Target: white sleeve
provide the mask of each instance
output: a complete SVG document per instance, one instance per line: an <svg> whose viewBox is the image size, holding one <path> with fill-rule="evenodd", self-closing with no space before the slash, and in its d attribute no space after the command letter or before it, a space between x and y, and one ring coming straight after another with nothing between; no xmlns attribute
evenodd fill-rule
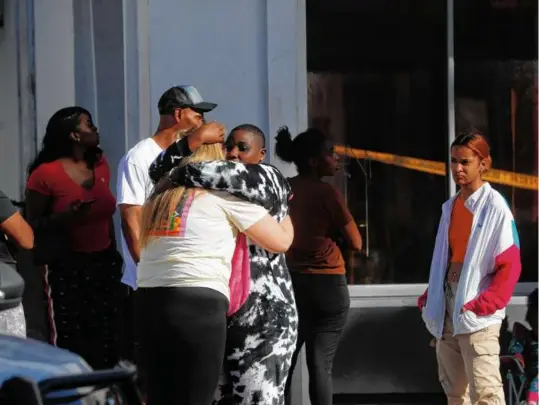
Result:
<svg viewBox="0 0 539 405"><path fill-rule="evenodd" d="M232 223L241 233L262 219L268 212L264 207L255 204L247 202L227 193L220 194L223 202L222 206Z"/></svg>
<svg viewBox="0 0 539 405"><path fill-rule="evenodd" d="M124 156L121 160L118 167L117 194L117 205L123 204L136 205L142 206L145 202L146 198L146 179L149 175L146 173L139 167L131 162L126 161Z"/></svg>

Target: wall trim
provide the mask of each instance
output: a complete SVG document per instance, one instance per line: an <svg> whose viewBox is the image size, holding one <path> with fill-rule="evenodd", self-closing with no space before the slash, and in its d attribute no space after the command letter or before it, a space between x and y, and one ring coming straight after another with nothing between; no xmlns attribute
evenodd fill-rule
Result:
<svg viewBox="0 0 539 405"><path fill-rule="evenodd" d="M26 184L27 173L26 169L29 164L36 155L38 148L36 125L35 75L34 40L34 0L20 0L16 2L16 30L17 52L19 119L19 144L20 162L19 175L20 179L19 188L19 200L24 199Z"/></svg>
<svg viewBox="0 0 539 405"><path fill-rule="evenodd" d="M149 12L149 0L137 0L137 10L136 14L137 18L137 33L138 55L138 92L139 130L138 139L140 140L151 136L153 133L151 126L151 113L152 109L151 100L150 63L150 47Z"/></svg>
<svg viewBox="0 0 539 405"><path fill-rule="evenodd" d="M74 20L73 0L56 0L52 2L47 2L40 0L33 0L34 6L35 56L36 88L35 92L36 104L36 123L38 144L41 140L47 123L52 114L61 108L76 104L75 85L75 43Z"/></svg>
<svg viewBox="0 0 539 405"><path fill-rule="evenodd" d="M281 125L287 125L293 135L306 129L308 124L307 106L306 15L306 7L305 0L267 0L266 16L267 34L268 116L268 149L269 161L281 170L286 177L296 174L293 166L282 162L274 156L275 143L275 132Z"/></svg>

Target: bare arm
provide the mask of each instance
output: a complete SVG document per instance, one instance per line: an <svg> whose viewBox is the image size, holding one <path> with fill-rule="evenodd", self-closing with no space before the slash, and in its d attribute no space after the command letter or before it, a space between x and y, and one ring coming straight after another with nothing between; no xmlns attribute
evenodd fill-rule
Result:
<svg viewBox="0 0 539 405"><path fill-rule="evenodd" d="M341 231L347 244L347 248L354 251L362 251L362 238L358 228L354 220L352 220L342 228Z"/></svg>
<svg viewBox="0 0 539 405"><path fill-rule="evenodd" d="M18 246L24 249L32 249L34 245L34 235L32 229L19 212L15 212L13 215L0 224L0 229L14 241L15 241Z"/></svg>
<svg viewBox="0 0 539 405"><path fill-rule="evenodd" d="M181 165L182 160L186 157L190 156L194 150L198 149L199 145L199 138L194 134L181 138L172 144L160 154L150 166L149 171L149 175L153 183L157 183L168 173L173 169ZM192 143L188 142L190 138L194 142Z"/></svg>
<svg viewBox="0 0 539 405"><path fill-rule="evenodd" d="M288 211L288 202L291 192L288 182L277 168L270 165L260 164L245 164L227 161L197 162L191 162L184 166L181 161L210 139L212 143L219 139L220 127L217 123L206 125L175 142L159 155L150 167L149 174L153 183L166 184L164 178L168 178L178 185L225 191L242 199L264 206L271 214L280 220L284 218Z"/></svg>
<svg viewBox="0 0 539 405"><path fill-rule="evenodd" d="M141 221L142 207L138 205L120 204L119 207L121 219L121 227L126 244L135 264L137 264L140 260L140 244L139 240Z"/></svg>
<svg viewBox="0 0 539 405"><path fill-rule="evenodd" d="M286 216L281 223L277 222L274 218L269 215L266 215L260 220L244 231L244 232L255 244L268 251L274 253L283 253L287 251L292 243L294 236L293 227L289 216Z"/></svg>
<svg viewBox="0 0 539 405"><path fill-rule="evenodd" d="M135 264L139 263L141 247L139 239L140 235L142 207L146 199L146 186L149 180L147 172L134 161L130 160L125 157L120 162L118 168L117 193L117 202L120 214L122 234L129 252Z"/></svg>
<svg viewBox="0 0 539 405"><path fill-rule="evenodd" d="M358 228L342 196L334 187L327 185L327 192L325 195L327 207L328 210L331 214L331 220L336 230L343 236L347 249L353 251L361 251L362 247L362 238Z"/></svg>

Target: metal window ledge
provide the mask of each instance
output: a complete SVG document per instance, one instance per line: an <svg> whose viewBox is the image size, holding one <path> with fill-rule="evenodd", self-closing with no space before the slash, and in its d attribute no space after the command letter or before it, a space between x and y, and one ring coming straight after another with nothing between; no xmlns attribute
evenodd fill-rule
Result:
<svg viewBox="0 0 539 405"><path fill-rule="evenodd" d="M423 293L427 287L427 284L382 284L378 285L350 285L349 289L351 304L351 308L388 307L415 307L417 304L417 297ZM534 289L538 287L538 283L529 282L525 283L520 283L516 286L514 294L509 305L526 305L527 297Z"/></svg>

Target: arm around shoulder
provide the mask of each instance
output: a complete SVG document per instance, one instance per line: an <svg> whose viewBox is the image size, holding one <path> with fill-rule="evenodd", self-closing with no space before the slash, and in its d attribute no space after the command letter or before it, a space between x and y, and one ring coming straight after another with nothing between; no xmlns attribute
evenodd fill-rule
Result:
<svg viewBox="0 0 539 405"><path fill-rule="evenodd" d="M289 217L285 217L281 223L269 215L268 211L262 207L253 203L245 202L234 196L228 195L223 198L223 205L230 219L240 232L244 233L256 244L264 249L274 253L281 253L288 250L293 240L294 234L292 224Z"/></svg>
<svg viewBox="0 0 539 405"><path fill-rule="evenodd" d="M139 237L140 235L142 210L142 206L126 204L120 204L118 205L121 221L121 228L123 236L134 263L138 263L140 260L140 254L141 250Z"/></svg>
<svg viewBox="0 0 539 405"><path fill-rule="evenodd" d="M8 197L2 192L0 192L0 229L19 246L24 249L32 249L34 245L34 235L32 229L22 216L11 203Z"/></svg>
<svg viewBox="0 0 539 405"><path fill-rule="evenodd" d="M34 234L32 229L19 212L17 212L0 224L0 227L4 233L10 237L20 248L28 250L34 248Z"/></svg>

